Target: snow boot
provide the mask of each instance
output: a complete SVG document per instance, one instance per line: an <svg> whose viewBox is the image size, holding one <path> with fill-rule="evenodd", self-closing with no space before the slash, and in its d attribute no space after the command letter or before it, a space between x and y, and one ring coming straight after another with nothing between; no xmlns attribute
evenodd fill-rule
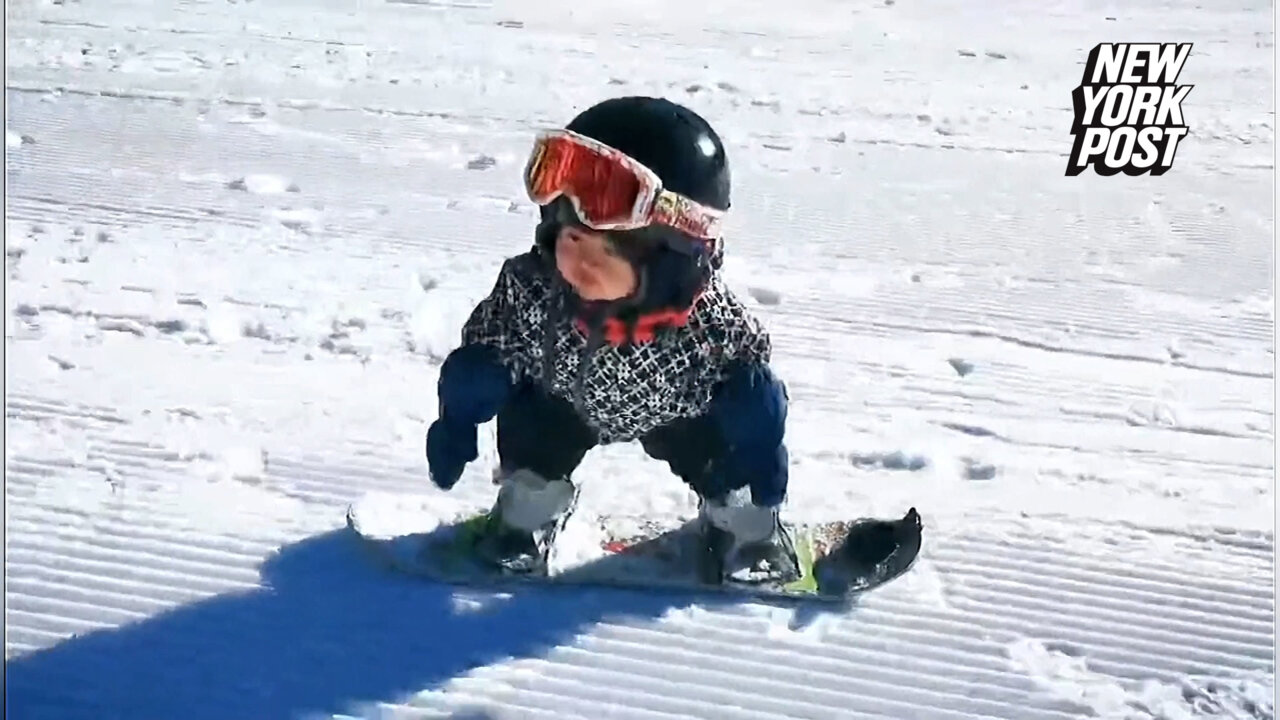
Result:
<svg viewBox="0 0 1280 720"><path fill-rule="evenodd" d="M576 507L579 489L567 479L549 480L532 471L521 469L498 477L499 491L495 504L488 514L482 530L476 541L475 551L481 560L511 574L546 574L548 562L555 538Z"/></svg>
<svg viewBox="0 0 1280 720"><path fill-rule="evenodd" d="M699 519L704 545L700 573L705 583L718 584L728 581L744 584L785 584L801 578L802 572L792 537L781 521L778 507L763 507L752 504L749 489L743 488L720 498L700 498Z"/></svg>

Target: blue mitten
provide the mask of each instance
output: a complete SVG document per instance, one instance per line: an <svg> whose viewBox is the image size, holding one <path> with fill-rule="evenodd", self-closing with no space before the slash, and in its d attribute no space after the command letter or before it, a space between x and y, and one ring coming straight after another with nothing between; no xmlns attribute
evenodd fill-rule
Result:
<svg viewBox="0 0 1280 720"><path fill-rule="evenodd" d="M477 426L468 424L454 422L442 416L430 425L426 439L426 452L430 477L433 483L442 489L449 490L458 481L467 463L477 458Z"/></svg>
<svg viewBox="0 0 1280 720"><path fill-rule="evenodd" d="M440 410L439 417L429 428L426 439L426 452L431 480L446 491L458 481L467 463L478 458L477 426L491 420L506 402L514 387L509 370L503 365L496 349L486 345L470 344L454 350L442 366L438 387Z"/></svg>

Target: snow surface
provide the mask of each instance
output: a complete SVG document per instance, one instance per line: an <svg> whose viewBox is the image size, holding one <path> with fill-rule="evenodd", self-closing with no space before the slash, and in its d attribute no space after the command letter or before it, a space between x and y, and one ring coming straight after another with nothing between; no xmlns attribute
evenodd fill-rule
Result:
<svg viewBox="0 0 1280 720"><path fill-rule="evenodd" d="M938 2L736 2L490 3L485 0L77 2L19 0L6 4L6 687L9 718L1069 718L1274 718L1273 6L1268 3ZM917 569L846 615L797 620L788 609L675 594L462 591L380 573L340 532L345 505L373 491L441 514L489 505L492 442L450 495L428 488L421 441L435 410L435 374L472 305L490 288L501 259L528 247L535 213L517 181L532 132L610 94L659 93L689 102L721 129L731 148L736 192L727 274L775 332L777 368L792 388L793 515L801 519L922 510L927 546ZM1162 178L1064 177L1071 99L1089 47L1115 40L1195 42L1184 72L1191 134ZM626 445L593 452L582 470L584 509L675 517L691 510L691 498L663 467Z"/></svg>

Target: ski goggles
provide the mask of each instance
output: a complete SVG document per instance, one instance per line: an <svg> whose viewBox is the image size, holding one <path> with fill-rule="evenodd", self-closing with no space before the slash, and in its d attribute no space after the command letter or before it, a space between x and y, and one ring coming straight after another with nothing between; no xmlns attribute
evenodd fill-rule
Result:
<svg viewBox="0 0 1280 720"><path fill-rule="evenodd" d="M720 239L724 213L696 202L680 194L664 189L658 176L646 166L612 147L568 130L550 130L539 133L525 170L524 179L530 200L545 206L561 196L567 197L583 224L595 230L634 230L654 224L667 225L696 238L711 241Z"/></svg>

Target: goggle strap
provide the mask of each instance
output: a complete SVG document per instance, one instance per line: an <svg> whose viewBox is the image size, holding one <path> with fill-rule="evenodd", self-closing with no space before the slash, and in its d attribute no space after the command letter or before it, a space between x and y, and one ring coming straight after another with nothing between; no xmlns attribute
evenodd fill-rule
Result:
<svg viewBox="0 0 1280 720"><path fill-rule="evenodd" d="M682 195L665 189L660 191L653 205L652 214L655 221L668 225L699 239L710 240L720 237L724 213L702 205Z"/></svg>

